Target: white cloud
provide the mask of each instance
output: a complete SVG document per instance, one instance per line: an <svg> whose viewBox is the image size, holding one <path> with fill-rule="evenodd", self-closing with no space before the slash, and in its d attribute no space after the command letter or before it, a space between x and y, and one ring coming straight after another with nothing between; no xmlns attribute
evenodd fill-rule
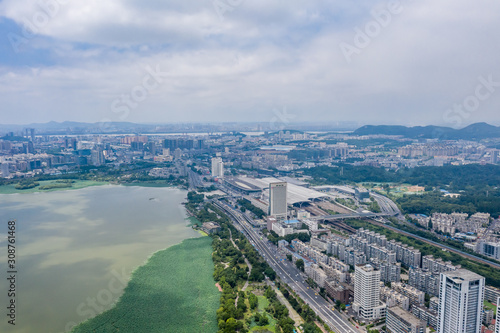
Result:
<svg viewBox="0 0 500 333"><path fill-rule="evenodd" d="M272 109L287 107L297 121L322 120L358 120L363 122L442 123L445 110L472 92L479 76L492 74L500 82L500 65L497 60L500 48L500 4L493 0L474 2L464 0L422 1L402 1L403 10L385 27L348 64L339 46L341 42L353 44L356 26L363 30L373 18L369 12L374 8L385 9L388 2L308 1L244 1L221 20L210 1L177 2L171 1L88 1L83 2L69 1L40 32L48 39L32 39L29 46L36 50L50 50L57 65L42 65L35 70L4 65L0 70L0 96L7 110L17 110L26 117L20 118L15 114L4 115L4 119L14 122L61 120L99 121L103 118L115 119L110 106L115 99L130 92L147 74L145 66L158 66L169 71L168 78L129 114L127 121L264 121L273 119ZM4 0L0 5L0 15L21 23L40 9L33 0ZM500 90L484 104L469 120L499 122Z"/></svg>

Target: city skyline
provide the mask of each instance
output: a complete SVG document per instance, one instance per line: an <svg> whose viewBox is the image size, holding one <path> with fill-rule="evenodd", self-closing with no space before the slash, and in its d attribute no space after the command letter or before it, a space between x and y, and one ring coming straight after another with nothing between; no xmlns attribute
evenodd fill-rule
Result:
<svg viewBox="0 0 500 333"><path fill-rule="evenodd" d="M490 41L498 38L500 5L493 1L480 5L463 0L451 2L360 2L353 4L336 1L327 4L319 1L304 4L296 2L276 3L218 0L200 3L152 3L139 5L125 1L70 3L61 0L31 1L5 0L0 5L0 29L4 37L0 42L0 96L3 101L1 122L7 124L38 123L67 120L88 122L121 121L140 123L163 122L247 122L254 121L287 123L309 121L351 121L375 124L442 125L456 128L483 121L500 125L500 69L495 57L499 47Z"/></svg>

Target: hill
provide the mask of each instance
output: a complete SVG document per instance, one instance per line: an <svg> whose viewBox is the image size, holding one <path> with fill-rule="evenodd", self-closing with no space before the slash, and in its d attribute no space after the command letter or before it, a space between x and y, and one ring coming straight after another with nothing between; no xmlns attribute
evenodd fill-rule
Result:
<svg viewBox="0 0 500 333"><path fill-rule="evenodd" d="M455 140L459 139L470 140L477 140L489 138L500 138L500 128L486 123L476 123L461 129L455 129L447 127L433 126L419 126L413 127L399 126L383 125L377 126L369 125L361 127L353 132L354 135L396 135L416 139L420 138L429 139L445 139Z"/></svg>

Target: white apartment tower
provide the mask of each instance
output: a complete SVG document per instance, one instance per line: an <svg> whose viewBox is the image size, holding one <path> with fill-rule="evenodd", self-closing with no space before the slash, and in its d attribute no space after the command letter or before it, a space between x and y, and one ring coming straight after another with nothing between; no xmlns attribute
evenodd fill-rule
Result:
<svg viewBox="0 0 500 333"><path fill-rule="evenodd" d="M477 333L481 332L481 322L483 307L485 282L485 278L477 274L464 269L457 269L459 270L441 273L440 278L439 304L438 313L438 333Z"/></svg>
<svg viewBox="0 0 500 333"><path fill-rule="evenodd" d="M500 304L500 297L497 297L497 309L496 318L495 329L494 333L500 333L500 316L499 318L500 312L499 313L500 306L499 306Z"/></svg>
<svg viewBox="0 0 500 333"><path fill-rule="evenodd" d="M212 158L212 177L217 178L223 178L224 176L224 164L221 157L216 157Z"/></svg>
<svg viewBox="0 0 500 333"><path fill-rule="evenodd" d="M354 291L354 296L353 309L358 313L359 317L365 320L374 320L380 318L385 317L386 305L380 301L380 278L381 272L367 263L366 265L356 265L355 268Z"/></svg>
<svg viewBox="0 0 500 333"><path fill-rule="evenodd" d="M1 163L0 168L1 173L3 178L5 178L9 177L10 173L9 168L9 164L4 162L5 163Z"/></svg>
<svg viewBox="0 0 500 333"><path fill-rule="evenodd" d="M278 221L282 220L286 220L287 216L287 182L277 182L275 183L270 183L269 188L269 215L276 218Z"/></svg>

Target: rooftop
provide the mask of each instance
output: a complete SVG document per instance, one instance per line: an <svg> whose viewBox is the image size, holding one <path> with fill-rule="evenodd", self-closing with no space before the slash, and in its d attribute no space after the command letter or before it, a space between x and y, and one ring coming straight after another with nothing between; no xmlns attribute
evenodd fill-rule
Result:
<svg viewBox="0 0 500 333"><path fill-rule="evenodd" d="M415 325L421 324L425 325L424 322L412 314L404 310L398 306L393 306L395 307L387 308L388 312L392 312L393 313L407 322Z"/></svg>
<svg viewBox="0 0 500 333"><path fill-rule="evenodd" d="M470 281L484 279L484 277L468 270L464 269L459 269L455 271L449 271L442 274L446 275L449 278L454 280L457 283L461 283L464 281Z"/></svg>

